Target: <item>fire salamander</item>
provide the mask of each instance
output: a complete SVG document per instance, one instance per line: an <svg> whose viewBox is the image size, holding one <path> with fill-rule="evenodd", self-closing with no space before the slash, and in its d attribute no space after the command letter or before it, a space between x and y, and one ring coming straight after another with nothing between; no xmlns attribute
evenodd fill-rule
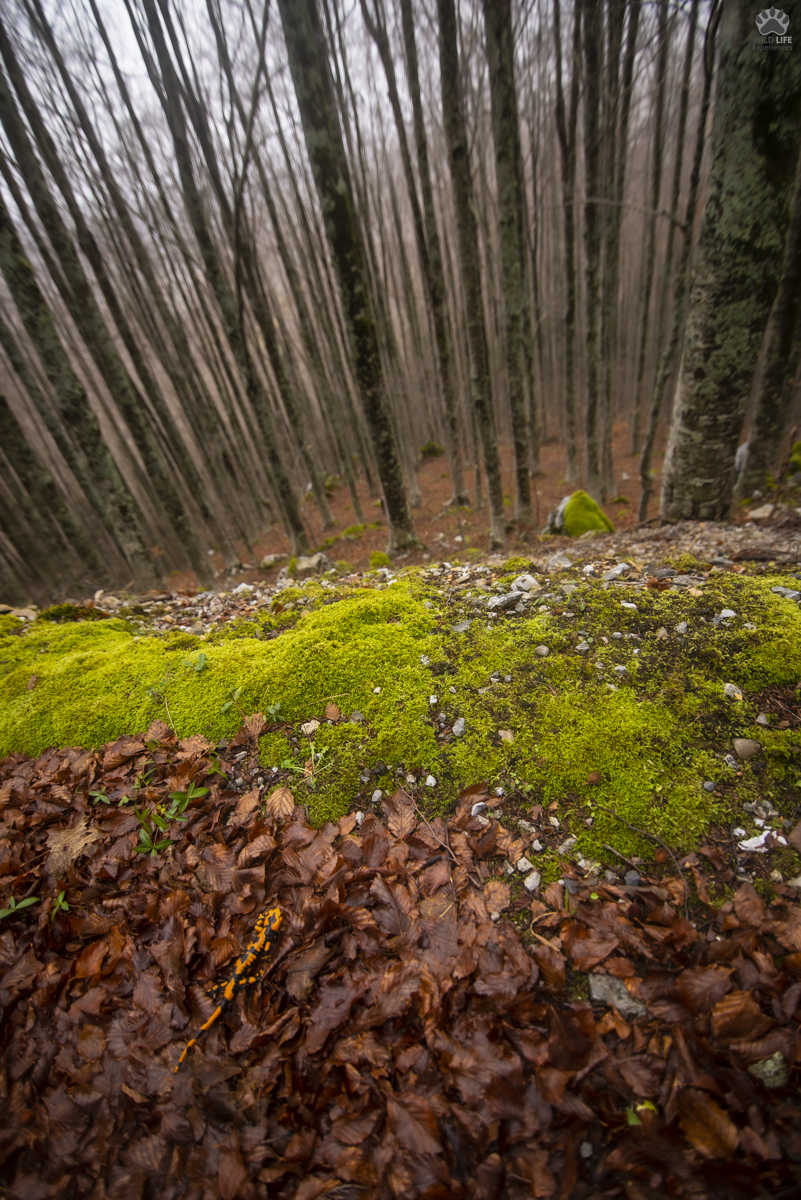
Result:
<svg viewBox="0 0 801 1200"><path fill-rule="evenodd" d="M191 1048L196 1045L202 1035L210 1029L235 998L241 989L259 981L268 962L272 945L281 926L282 916L281 909L277 907L263 912L257 920L252 940L236 962L232 973L227 982L216 985L209 991L210 998L219 1001L212 1014L200 1028L197 1035L188 1042L175 1068L176 1075Z"/></svg>

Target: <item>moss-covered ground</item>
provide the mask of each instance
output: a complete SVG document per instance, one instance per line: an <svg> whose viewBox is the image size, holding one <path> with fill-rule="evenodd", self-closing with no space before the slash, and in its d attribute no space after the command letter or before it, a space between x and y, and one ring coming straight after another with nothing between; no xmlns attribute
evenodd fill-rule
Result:
<svg viewBox="0 0 801 1200"><path fill-rule="evenodd" d="M761 797L791 818L800 795L801 731L758 726L756 696L769 686L794 687L801 679L801 612L795 603L771 592L775 585L798 586L790 575L709 575L701 587L678 590L636 589L587 580L574 569L542 577L524 611L489 616L486 596L503 592L526 561L513 560L483 590L410 570L389 583L374 574L363 587L314 580L280 592L256 614L200 638L189 634L141 635L123 618L60 623L0 618L0 753L37 754L50 745L93 746L146 728L155 717L167 720L181 737L202 733L215 741L234 733L245 714L272 709L275 727L260 743L263 780L288 780L317 823L332 818L413 775L419 803L443 812L463 787L482 780L519 798L518 811L539 804L555 813L561 835L576 834L578 852L603 858L605 843L631 854L644 844L613 816L656 834L674 847L689 849L712 823L750 827L742 805ZM763 750L745 763L725 762L736 736L757 739ZM303 766L315 754L314 790L303 781ZM336 704L342 720L326 721L325 708ZM742 690L742 701L726 696L727 682ZM300 729L313 718L321 723L312 734Z"/></svg>

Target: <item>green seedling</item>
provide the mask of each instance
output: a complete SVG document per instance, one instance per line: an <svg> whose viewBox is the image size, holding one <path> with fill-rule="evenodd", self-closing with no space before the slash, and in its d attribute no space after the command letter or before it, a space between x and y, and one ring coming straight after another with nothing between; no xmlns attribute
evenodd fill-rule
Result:
<svg viewBox="0 0 801 1200"><path fill-rule="evenodd" d="M140 843L135 847L136 853L148 853L153 857L171 845L170 839L156 840L156 835L150 823L151 819L156 827L164 831L167 827L167 821L157 813L144 813L135 808L136 815L140 823Z"/></svg>
<svg viewBox="0 0 801 1200"><path fill-rule="evenodd" d="M107 805L111 805L111 801L109 798L104 792L90 791L89 795L94 799L94 804L103 803Z"/></svg>
<svg viewBox="0 0 801 1200"><path fill-rule="evenodd" d="M230 691L229 694L231 698L223 703L220 711L223 713L227 712L232 706L237 705L239 708L238 701L242 694L243 689L241 687Z"/></svg>
<svg viewBox="0 0 801 1200"><path fill-rule="evenodd" d="M172 803L165 816L170 820L185 821L189 818L183 815L190 802L208 794L208 789L203 787L196 787L194 781L190 781L188 791L174 792L169 794Z"/></svg>
<svg viewBox="0 0 801 1200"><path fill-rule="evenodd" d="M207 656L206 652L200 651L195 659L188 657L183 659L183 665L199 674L206 670L208 665Z"/></svg>
<svg viewBox="0 0 801 1200"><path fill-rule="evenodd" d="M7 907L0 910L0 920L34 904L39 902L39 898L34 896L26 898L17 903L12 895Z"/></svg>
<svg viewBox="0 0 801 1200"><path fill-rule="evenodd" d="M65 898L66 893L62 889L59 893L54 903L51 914L51 922L54 921L59 912L69 912L70 907Z"/></svg>

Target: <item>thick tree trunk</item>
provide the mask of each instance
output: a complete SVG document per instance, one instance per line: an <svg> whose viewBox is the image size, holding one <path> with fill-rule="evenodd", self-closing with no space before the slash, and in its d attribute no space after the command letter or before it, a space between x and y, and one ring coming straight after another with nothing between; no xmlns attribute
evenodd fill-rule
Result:
<svg viewBox="0 0 801 1200"><path fill-rule="evenodd" d="M493 133L498 194L501 280L505 316L506 374L515 460L516 498L516 514L519 521L527 525L532 519L522 345L526 282L525 275L526 248L524 230L524 182L515 79L511 0L484 0L483 4L488 57Z"/></svg>
<svg viewBox="0 0 801 1200"><path fill-rule="evenodd" d="M799 156L793 200L792 215L786 243L781 279L766 332L764 350L755 399L745 467L739 488L740 495L749 496L754 488L765 486L769 471L776 473L782 451L782 441L789 415L792 392L792 378L797 362L798 331L801 320L801 153Z"/></svg>
<svg viewBox="0 0 801 1200"><path fill-rule="evenodd" d="M388 412L376 330L367 293L361 241L353 205L349 174L336 109L325 43L315 0L278 0L289 62L310 161L349 329L360 396L378 463L388 518L390 551L398 551L416 543L398 452Z"/></svg>
<svg viewBox="0 0 801 1200"><path fill-rule="evenodd" d="M483 449L490 509L490 543L492 549L504 549L506 542L502 479L493 412L485 318L481 285L480 256L470 173L469 152L462 105L457 38L457 25L454 0L438 0L440 76L444 123L453 193L461 273L464 289L471 363L471 378L474 406Z"/></svg>
<svg viewBox="0 0 801 1200"><path fill-rule="evenodd" d="M663 519L726 520L731 508L735 455L750 385L767 322L778 288L801 138L801 57L791 52L759 53L750 31L750 6L743 0L728 0L720 29L721 52L713 131L713 156L706 206L694 261L684 353L663 476L661 512Z"/></svg>

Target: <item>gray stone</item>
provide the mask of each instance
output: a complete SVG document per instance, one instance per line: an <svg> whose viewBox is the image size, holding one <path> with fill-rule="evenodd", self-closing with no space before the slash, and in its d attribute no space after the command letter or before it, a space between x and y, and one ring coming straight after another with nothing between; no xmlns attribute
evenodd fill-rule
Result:
<svg viewBox="0 0 801 1200"><path fill-rule="evenodd" d="M277 554L270 554L263 557L260 562L260 567L266 570L271 568L286 559L286 555L279 553Z"/></svg>
<svg viewBox="0 0 801 1200"><path fill-rule="evenodd" d="M610 975L589 974L589 989L591 999L597 1003L602 1003L616 1007L624 1017L635 1018L647 1015L647 1010L643 1004L630 995L622 980Z"/></svg>
<svg viewBox="0 0 801 1200"><path fill-rule="evenodd" d="M675 575L671 577L671 584L681 588L688 588L694 586L701 581L694 577L686 574L684 575Z"/></svg>
<svg viewBox="0 0 801 1200"><path fill-rule="evenodd" d="M569 596L573 594L577 589L577 584L570 583L566 583L561 585L560 590L565 596Z"/></svg>
<svg viewBox="0 0 801 1200"><path fill-rule="evenodd" d="M535 654L541 657L547 657L550 653L549 647L542 645L538 645L535 649Z"/></svg>
<svg viewBox="0 0 801 1200"><path fill-rule="evenodd" d="M529 846L529 850L532 852L539 853L543 851L543 846L539 839L535 839Z"/></svg>
<svg viewBox="0 0 801 1200"><path fill-rule="evenodd" d="M737 738L733 740L733 747L739 759L745 760L753 756L759 752L761 748L760 742L752 739Z"/></svg>
<svg viewBox="0 0 801 1200"><path fill-rule="evenodd" d="M743 694L740 688L732 683L726 683L724 686L724 694L729 698L736 701L743 701Z"/></svg>
<svg viewBox="0 0 801 1200"><path fill-rule="evenodd" d="M789 1076L789 1072L787 1064L781 1053L777 1051L771 1056L755 1063L747 1068L749 1073L770 1089L777 1089L786 1086Z"/></svg>
<svg viewBox="0 0 801 1200"><path fill-rule="evenodd" d="M524 882L524 886L527 891L533 892L540 886L541 878L540 872L536 870L531 870L526 876Z"/></svg>
<svg viewBox="0 0 801 1200"><path fill-rule="evenodd" d="M617 632L613 632L611 636L615 640L620 640L623 638L623 634L621 632L615 631Z"/></svg>
<svg viewBox="0 0 801 1200"><path fill-rule="evenodd" d="M372 795L372 801L374 804L380 802L383 794L381 789L375 789Z"/></svg>
<svg viewBox="0 0 801 1200"><path fill-rule="evenodd" d="M526 874L534 869L534 865L527 857L523 856L515 864L518 871L522 874Z"/></svg>
<svg viewBox="0 0 801 1200"><path fill-rule="evenodd" d="M322 573L334 566L328 556L321 552L311 556L302 556L297 558L294 574L294 578L305 578Z"/></svg>
<svg viewBox="0 0 801 1200"><path fill-rule="evenodd" d="M728 619L733 618L737 615L735 611L730 609L722 609L719 615L721 619Z"/></svg>
<svg viewBox="0 0 801 1200"><path fill-rule="evenodd" d="M565 855L571 853L577 842L577 837L573 835L569 835L558 848L558 853Z"/></svg>
<svg viewBox="0 0 801 1200"><path fill-rule="evenodd" d="M472 621L468 619L454 625L451 627L453 631L458 633L465 632L471 627Z"/></svg>
<svg viewBox="0 0 801 1200"><path fill-rule="evenodd" d="M363 714L357 710L351 714L349 719L351 723L355 723L359 724L364 722L365 719Z"/></svg>
<svg viewBox="0 0 801 1200"><path fill-rule="evenodd" d="M616 673L622 677L623 675L627 674L627 666L620 664L614 667L613 669Z"/></svg>
<svg viewBox="0 0 801 1200"><path fill-rule="evenodd" d="M566 569L574 565L573 561L565 551L559 551L549 558L547 565L549 571Z"/></svg>
<svg viewBox="0 0 801 1200"><path fill-rule="evenodd" d="M583 641L578 643L576 647L576 652L583 654L587 653L591 648L589 642Z"/></svg>
<svg viewBox="0 0 801 1200"><path fill-rule="evenodd" d="M511 592L506 594L494 597L489 600L487 606L490 611L503 611L516 605L520 599L519 593L515 592Z"/></svg>
<svg viewBox="0 0 801 1200"><path fill-rule="evenodd" d="M675 630L678 634L683 635L688 632L688 624L685 620L675 626Z"/></svg>
<svg viewBox="0 0 801 1200"><path fill-rule="evenodd" d="M537 582L533 576L529 574L522 574L513 580L511 586L512 590L525 593L529 592L532 588L537 586Z"/></svg>
<svg viewBox="0 0 801 1200"><path fill-rule="evenodd" d="M465 728L465 720L463 717L459 717L455 722L453 728L453 734L458 737L464 736Z"/></svg>
<svg viewBox="0 0 801 1200"><path fill-rule="evenodd" d="M625 884L628 886L636 886L640 880L640 876L638 872L634 870L630 870L625 873L624 878Z"/></svg>
<svg viewBox="0 0 801 1200"><path fill-rule="evenodd" d="M704 790L708 792L714 792L715 788L715 783L712 781L704 781L703 786Z"/></svg>
<svg viewBox="0 0 801 1200"><path fill-rule="evenodd" d="M631 569L628 563L621 563L614 567L604 572L601 576L602 581L609 581L618 579L628 574Z"/></svg>
<svg viewBox="0 0 801 1200"><path fill-rule="evenodd" d="M782 596L790 600L798 600L801 595L800 591L791 589L781 586L778 586L771 588L771 592Z"/></svg>
<svg viewBox="0 0 801 1200"><path fill-rule="evenodd" d="M764 713L759 713L756 719L756 724L757 724L763 727L769 727L770 724L768 716Z"/></svg>

